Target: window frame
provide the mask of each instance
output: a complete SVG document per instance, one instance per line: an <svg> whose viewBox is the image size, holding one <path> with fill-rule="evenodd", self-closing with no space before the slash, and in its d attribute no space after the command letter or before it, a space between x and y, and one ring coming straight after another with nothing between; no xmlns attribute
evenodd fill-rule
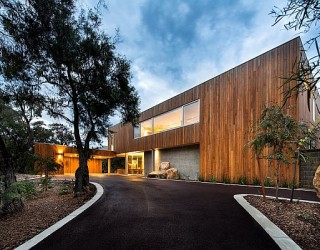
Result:
<svg viewBox="0 0 320 250"><path fill-rule="evenodd" d="M157 134L179 128L200 123L200 99L198 99L193 101L192 101L181 106L163 113L150 118L140 122L139 123L138 125L140 130L140 137L135 137L135 129L134 127L133 135L134 139L139 139L144 137L148 137L148 136ZM179 126L167 129L165 129L159 132L154 133L154 127L155 123L154 122L155 118L162 116L168 113L176 111L176 110L181 109L182 109L181 115L182 113L181 121L181 125ZM185 107L186 107L195 103L198 103L198 121L196 122L190 123L186 125L185 124L184 116L185 114ZM150 120L151 120L151 134L149 135L142 136L142 130L141 132L142 127L141 124Z"/></svg>

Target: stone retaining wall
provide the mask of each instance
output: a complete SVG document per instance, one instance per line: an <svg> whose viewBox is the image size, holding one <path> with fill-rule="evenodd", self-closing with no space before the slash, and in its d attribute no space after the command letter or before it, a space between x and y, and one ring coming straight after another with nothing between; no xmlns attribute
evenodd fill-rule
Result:
<svg viewBox="0 0 320 250"><path fill-rule="evenodd" d="M306 156L306 162L302 160L301 159L300 166L300 185L298 186L305 188L309 188L313 189L313 180L315 172L317 168L320 164L320 149L316 149L318 150L309 150L305 152Z"/></svg>

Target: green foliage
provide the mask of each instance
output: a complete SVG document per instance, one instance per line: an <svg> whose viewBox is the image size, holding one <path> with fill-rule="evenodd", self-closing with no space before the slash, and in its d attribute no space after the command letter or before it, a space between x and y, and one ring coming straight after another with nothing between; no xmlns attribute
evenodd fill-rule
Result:
<svg viewBox="0 0 320 250"><path fill-rule="evenodd" d="M242 185L247 185L248 183L248 178L245 176L240 176L238 179L238 183Z"/></svg>
<svg viewBox="0 0 320 250"><path fill-rule="evenodd" d="M62 165L56 162L54 158L50 156L46 157L41 157L43 156L36 155L36 165L35 169L37 172L38 173L45 173L46 175L47 176L49 172L54 172L59 170L62 166Z"/></svg>
<svg viewBox="0 0 320 250"><path fill-rule="evenodd" d="M37 195L35 183L28 181L23 181L21 182L15 182L11 184L9 188L6 189L4 197L8 201L20 200L29 199Z"/></svg>
<svg viewBox="0 0 320 250"><path fill-rule="evenodd" d="M90 156L90 143L96 142L100 143L107 134L107 128L109 124L109 120L117 111L122 117L122 121L135 123L139 115L139 99L136 89L130 83L131 77L130 64L124 56L119 55L116 51L116 41L103 32L100 8L105 5L100 0L96 8L87 10L76 8L80 6L74 0L66 1L32 1L8 0L1 10L0 24L3 28L0 37L0 50L1 74L2 78L9 82L29 84L40 93L43 88L50 89L50 93L44 99L43 106L52 117L61 119L72 125L79 155L79 170L76 174L76 184L75 189L81 193L89 181L87 162ZM85 181L78 182L80 174Z"/></svg>
<svg viewBox="0 0 320 250"><path fill-rule="evenodd" d="M205 181L204 177L201 175L198 176L198 181L203 182Z"/></svg>
<svg viewBox="0 0 320 250"><path fill-rule="evenodd" d="M252 182L254 186L255 185L260 185L260 181L258 177L254 177Z"/></svg>
<svg viewBox="0 0 320 250"><path fill-rule="evenodd" d="M72 191L69 186L68 184L64 184L60 187L59 194L60 195L65 195L71 193Z"/></svg>
<svg viewBox="0 0 320 250"><path fill-rule="evenodd" d="M41 176L40 182L42 186L42 191L47 191L47 189L49 189L53 188L53 186L52 177L46 176L42 177Z"/></svg>
<svg viewBox="0 0 320 250"><path fill-rule="evenodd" d="M228 184L232 183L231 182L231 178L227 175L223 175L222 178L222 182Z"/></svg>
<svg viewBox="0 0 320 250"><path fill-rule="evenodd" d="M52 134L52 137L50 138L50 142L55 144L66 145L70 145L74 144L74 137L70 128L66 126L63 124L54 123L49 125L49 130Z"/></svg>
<svg viewBox="0 0 320 250"><path fill-rule="evenodd" d="M212 176L211 174L210 179L209 181L213 183L217 183L215 182L217 181L215 176L213 174Z"/></svg>
<svg viewBox="0 0 320 250"><path fill-rule="evenodd" d="M262 158L269 160L273 163L276 163L275 172L276 198L278 198L279 176L279 169L282 164L287 164L291 163L297 149L300 150L299 146L298 146L301 141L301 136L304 136L305 126L300 124L289 115L285 114L279 105L275 104L264 108L259 119L254 127L253 131L254 139L248 143L258 157L262 154L264 148L269 148L270 150ZM266 186L270 185L267 181Z"/></svg>
<svg viewBox="0 0 320 250"><path fill-rule="evenodd" d="M0 132L7 150L10 154L11 160L14 167L17 172L22 173L33 173L33 167L35 159L34 160L33 149L34 141L41 142L51 142L50 137L52 136L52 132L45 128L45 124L39 121L27 123L23 117L22 113L10 104L5 104L0 98Z"/></svg>
<svg viewBox="0 0 320 250"><path fill-rule="evenodd" d="M45 177L41 178L41 183L42 181L44 191L47 191L47 189L52 187L51 177L49 177L49 173L53 173L57 171L62 167L61 164L57 163L53 157L42 157L38 155L37 157L36 155L36 162L35 171L38 173L45 174Z"/></svg>
<svg viewBox="0 0 320 250"><path fill-rule="evenodd" d="M293 186L292 182L291 182L287 180L285 180L282 184L281 186L284 188L290 188L290 190Z"/></svg>
<svg viewBox="0 0 320 250"><path fill-rule="evenodd" d="M264 184L266 187L270 187L273 186L273 183L271 178L269 177L267 177L264 182Z"/></svg>

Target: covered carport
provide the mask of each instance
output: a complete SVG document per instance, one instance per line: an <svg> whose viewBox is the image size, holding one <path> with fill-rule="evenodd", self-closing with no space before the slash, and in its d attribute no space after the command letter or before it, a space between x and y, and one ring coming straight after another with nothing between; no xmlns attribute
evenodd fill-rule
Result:
<svg viewBox="0 0 320 250"><path fill-rule="evenodd" d="M62 165L57 174L74 174L79 165L79 158L78 153L76 147L72 147L63 145L43 143L36 143L34 147L35 154L39 155L42 157L50 157L54 158L56 162ZM92 149L91 156L88 162L89 173L102 173L102 161L108 159L108 174L112 173L111 172L111 159L117 156L114 151L97 149Z"/></svg>

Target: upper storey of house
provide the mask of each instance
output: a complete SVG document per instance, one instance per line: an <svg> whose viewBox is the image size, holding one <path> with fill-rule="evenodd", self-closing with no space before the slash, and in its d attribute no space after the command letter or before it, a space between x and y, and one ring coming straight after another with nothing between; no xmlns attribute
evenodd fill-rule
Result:
<svg viewBox="0 0 320 250"><path fill-rule="evenodd" d="M109 148L119 153L135 151L144 151L157 148L167 148L193 144L201 144L201 151L219 146L226 152L235 151L240 152L246 142L243 136L254 120L258 119L264 106L271 103L282 104L286 86L283 85L284 79L289 77L297 67L297 63L303 54L301 41L298 37L211 79L161 103L141 113L138 126L134 127L130 124L120 124L110 127L109 140ZM285 107L288 113L300 120L311 121L312 114L307 110L305 96L297 98L292 98L287 101Z"/></svg>

